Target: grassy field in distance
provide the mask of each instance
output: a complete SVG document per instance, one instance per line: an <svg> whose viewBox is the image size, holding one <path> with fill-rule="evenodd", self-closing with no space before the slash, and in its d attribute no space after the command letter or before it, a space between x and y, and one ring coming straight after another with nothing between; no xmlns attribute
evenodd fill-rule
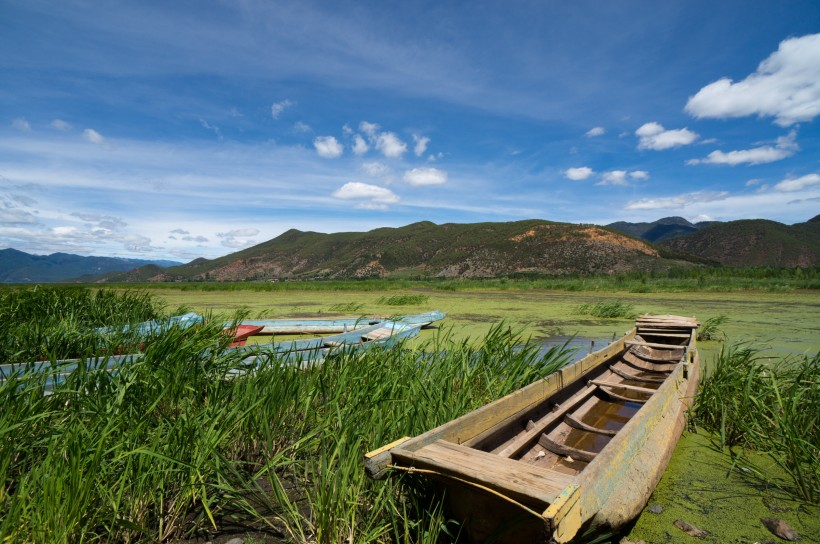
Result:
<svg viewBox="0 0 820 544"><path fill-rule="evenodd" d="M404 294L417 303L399 306L384 304L385 292L376 290L355 291L347 290L334 291L298 290L263 292L235 290L227 291L196 291L166 288L149 290L173 308L184 304L195 311L231 314L238 309L247 308L250 318L325 317L352 314L337 311L345 306L358 309L351 315L389 315L412 314L437 309L449 314L439 326L452 327L456 337L482 338L493 324L504 321L523 329L524 335L536 339L573 335L592 338L619 336L631 327L633 320L596 318L578 312L579 306L604 301L617 301L634 306L635 312L695 316L702 321L723 314L729 319L721 327L729 341L748 341L769 346L774 355L816 353L820 347L820 291L808 290L776 293L752 291L716 292L712 291L640 293L599 291L506 290L482 289L447 291L429 288L388 291L390 298ZM719 342L702 342L701 348L705 361L720 349ZM432 333L426 330L423 337Z"/></svg>

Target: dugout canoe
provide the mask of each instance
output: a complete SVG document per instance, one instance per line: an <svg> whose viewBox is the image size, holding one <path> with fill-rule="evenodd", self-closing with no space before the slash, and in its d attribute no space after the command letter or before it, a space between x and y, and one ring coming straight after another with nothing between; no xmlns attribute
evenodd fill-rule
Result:
<svg viewBox="0 0 820 544"><path fill-rule="evenodd" d="M392 318L387 316L377 317L338 318L330 319L281 319L259 320L243 320L240 324L264 327L258 334L265 335L275 334L279 335L296 334L332 334L341 333L372 326L388 321L399 322L424 328L446 317L446 313L435 310L419 314L401 316Z"/></svg>
<svg viewBox="0 0 820 544"><path fill-rule="evenodd" d="M607 531L624 525L638 515L660 479L685 424L684 414L695 396L699 374L699 359L696 343L697 321L688 317L643 315L624 337L549 376L507 396L414 438L405 437L365 455L365 469L375 479L409 471L431 477L443 493L451 516L458 519L472 542L566 542L586 531Z"/></svg>

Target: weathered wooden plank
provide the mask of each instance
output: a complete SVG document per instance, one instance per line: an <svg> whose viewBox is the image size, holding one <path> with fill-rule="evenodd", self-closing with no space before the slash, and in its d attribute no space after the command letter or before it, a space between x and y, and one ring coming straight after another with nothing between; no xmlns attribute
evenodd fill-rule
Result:
<svg viewBox="0 0 820 544"><path fill-rule="evenodd" d="M546 434L542 434L538 440L538 444L554 454L573 457L572 459L586 462L590 462L596 457L596 453L578 449L564 445L554 441Z"/></svg>
<svg viewBox="0 0 820 544"><path fill-rule="evenodd" d="M617 375L630 380L641 381L655 383L663 383L666 378L649 376L637 376L622 370L612 365L608 368Z"/></svg>
<svg viewBox="0 0 820 544"><path fill-rule="evenodd" d="M604 429L592 426L578 419L573 414L567 414L564 418L564 422L573 427L585 431L610 436L614 436L618 433L616 430Z"/></svg>
<svg viewBox="0 0 820 544"><path fill-rule="evenodd" d="M365 453L365 469L369 477L376 479L383 479L386 474L388 465L391 463L392 457L390 453L391 449L411 439L405 436L375 450Z"/></svg>
<svg viewBox="0 0 820 544"><path fill-rule="evenodd" d="M627 341L625 345L634 346L642 346L655 348L684 349L687 347L683 345L655 343L640 341L633 341Z"/></svg>
<svg viewBox="0 0 820 544"><path fill-rule="evenodd" d="M627 385L622 383L614 383L603 380L590 380L589 384L590 383L602 387L611 387L623 389L638 392L649 394L654 394L656 391L656 389L640 387L638 386Z"/></svg>
<svg viewBox="0 0 820 544"><path fill-rule="evenodd" d="M413 452L399 448L393 449L393 455L398 459L415 467L432 469L444 476L454 477L504 492L506 496L534 499L546 505L551 504L567 485L573 482L573 476L552 470L541 468L441 440L438 440Z"/></svg>
<svg viewBox="0 0 820 544"><path fill-rule="evenodd" d="M562 418L564 414L573 409L593 394L598 387L592 385L583 389L568 399L553 411L547 414L534 423L530 429L522 433L511 443L499 451L494 453L502 457L510 457L514 456L534 440L548 427Z"/></svg>
<svg viewBox="0 0 820 544"><path fill-rule="evenodd" d="M649 399L638 399L626 397L615 393L609 390L601 388L600 391L612 399L625 402L629 402L641 404L645 404Z"/></svg>
<svg viewBox="0 0 820 544"><path fill-rule="evenodd" d="M683 333L665 332L653 329L639 328L638 333L640 335L646 334L647 335L654 335L667 337L674 338L688 338L691 336L689 334Z"/></svg>

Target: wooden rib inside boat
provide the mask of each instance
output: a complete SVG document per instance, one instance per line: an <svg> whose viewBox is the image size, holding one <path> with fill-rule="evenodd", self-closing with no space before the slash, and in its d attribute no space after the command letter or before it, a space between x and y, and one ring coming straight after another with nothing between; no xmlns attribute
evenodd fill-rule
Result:
<svg viewBox="0 0 820 544"><path fill-rule="evenodd" d="M635 327L622 338L551 375L490 404L414 438L403 438L365 455L366 470L375 480L396 472L411 471L432 476L442 489L451 515L460 520L472 542L568 542L582 531L615 528L632 520L644 506L666 466L685 424L684 411L691 405L698 383L699 367L695 330L699 324L694 318L667 316L640 316Z"/></svg>

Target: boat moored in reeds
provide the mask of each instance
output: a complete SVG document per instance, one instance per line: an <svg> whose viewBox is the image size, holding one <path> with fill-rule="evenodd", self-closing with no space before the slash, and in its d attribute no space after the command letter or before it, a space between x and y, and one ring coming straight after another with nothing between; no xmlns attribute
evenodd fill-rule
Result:
<svg viewBox="0 0 820 544"><path fill-rule="evenodd" d="M408 471L431 476L443 492L451 516L458 519L472 542L568 542L582 532L618 528L638 515L660 479L685 424L684 413L691 404L698 385L699 365L695 330L699 324L695 319L676 316L642 316L624 337L549 376L496 401L414 438L405 437L365 455L366 471L377 480L391 473Z"/></svg>

